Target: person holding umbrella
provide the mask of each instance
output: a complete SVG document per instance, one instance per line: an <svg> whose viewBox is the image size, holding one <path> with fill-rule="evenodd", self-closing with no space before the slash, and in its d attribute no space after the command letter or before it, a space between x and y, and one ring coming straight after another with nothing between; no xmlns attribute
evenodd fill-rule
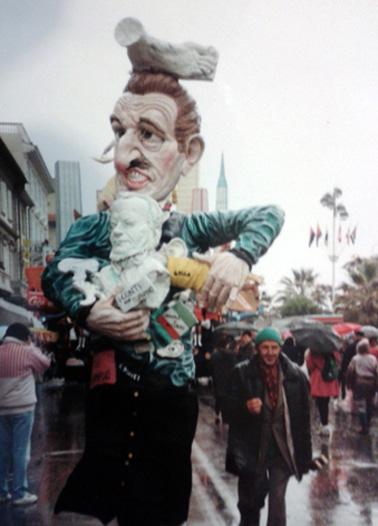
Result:
<svg viewBox="0 0 378 526"><path fill-rule="evenodd" d="M310 387L311 395L314 399L318 409L321 425L320 434L326 436L330 436L329 415L329 403L331 397L338 398L339 394L338 369L338 365L340 362L340 353L335 351L331 352L325 352L325 349L320 347L314 347L308 349L305 354L305 362L309 373L310 381Z"/></svg>

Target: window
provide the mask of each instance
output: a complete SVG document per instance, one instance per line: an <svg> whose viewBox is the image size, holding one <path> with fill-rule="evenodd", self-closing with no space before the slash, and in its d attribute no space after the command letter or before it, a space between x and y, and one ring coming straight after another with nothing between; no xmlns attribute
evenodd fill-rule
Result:
<svg viewBox="0 0 378 526"><path fill-rule="evenodd" d="M6 218L7 216L7 187L5 182L4 181L0 181L0 215Z"/></svg>
<svg viewBox="0 0 378 526"><path fill-rule="evenodd" d="M8 221L11 223L13 223L14 212L13 211L13 195L11 190L9 189L7 190L8 210Z"/></svg>

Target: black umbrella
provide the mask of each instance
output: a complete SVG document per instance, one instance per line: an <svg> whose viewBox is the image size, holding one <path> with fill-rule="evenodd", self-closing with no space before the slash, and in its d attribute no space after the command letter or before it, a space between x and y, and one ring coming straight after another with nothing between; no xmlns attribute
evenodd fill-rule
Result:
<svg viewBox="0 0 378 526"><path fill-rule="evenodd" d="M294 337L297 346L307 348L320 353L330 353L340 349L343 344L343 340L328 326L308 318L293 317L279 320L274 324L279 330L289 330Z"/></svg>
<svg viewBox="0 0 378 526"><path fill-rule="evenodd" d="M226 335L237 336L241 335L245 331L256 331L256 328L251 324L246 322L240 321L235 321L219 325L214 329L213 333L217 335L221 335L222 334Z"/></svg>
<svg viewBox="0 0 378 526"><path fill-rule="evenodd" d="M291 327L290 331L293 335L295 339L296 345L311 349L312 351L324 354L331 353L340 349L343 344L343 340L333 332L331 328L325 325L317 324L314 326L301 327L295 328Z"/></svg>

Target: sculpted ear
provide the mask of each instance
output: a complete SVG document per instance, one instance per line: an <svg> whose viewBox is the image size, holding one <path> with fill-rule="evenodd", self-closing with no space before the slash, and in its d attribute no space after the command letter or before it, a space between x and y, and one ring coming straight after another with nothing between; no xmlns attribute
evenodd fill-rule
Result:
<svg viewBox="0 0 378 526"><path fill-rule="evenodd" d="M197 164L202 156L204 149L205 145L203 140L201 136L196 134L189 137L186 144L185 151L185 161L183 165L182 171L184 176L195 164Z"/></svg>

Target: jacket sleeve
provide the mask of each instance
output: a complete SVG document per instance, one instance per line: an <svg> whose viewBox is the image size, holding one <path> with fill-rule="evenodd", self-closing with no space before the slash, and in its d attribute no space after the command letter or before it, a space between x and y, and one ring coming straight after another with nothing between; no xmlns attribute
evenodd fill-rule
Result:
<svg viewBox="0 0 378 526"><path fill-rule="evenodd" d="M247 376L245 363L235 365L231 373L226 402L226 416L229 422L238 424L243 421L257 418L261 415L252 415L248 412L246 401L253 396L249 394L247 383Z"/></svg>
<svg viewBox="0 0 378 526"><path fill-rule="evenodd" d="M246 261L251 266L265 253L281 230L284 220L284 213L279 207L271 206L244 208L238 211L203 213L195 213L187 217L183 225L182 236L187 244L190 254L194 251L205 252L211 247L219 246L229 242L236 241L231 251Z"/></svg>
<svg viewBox="0 0 378 526"><path fill-rule="evenodd" d="M80 322L84 320L88 313L90 308L85 308L81 307L80 302L84 295L73 286L72 274L66 274L61 272L58 268L59 262L66 258L77 258L81 259L92 258L96 258L102 268L108 261L110 251L108 214L105 212L81 218L74 223L69 230L66 237L60 246L52 262L47 266L42 275L42 286L45 296L49 299L59 308L63 310L72 318Z"/></svg>
<svg viewBox="0 0 378 526"><path fill-rule="evenodd" d="M49 358L42 353L40 349L39 349L34 346L29 347L30 352L30 356L31 366L35 374L42 373L50 366L51 362L50 358Z"/></svg>

